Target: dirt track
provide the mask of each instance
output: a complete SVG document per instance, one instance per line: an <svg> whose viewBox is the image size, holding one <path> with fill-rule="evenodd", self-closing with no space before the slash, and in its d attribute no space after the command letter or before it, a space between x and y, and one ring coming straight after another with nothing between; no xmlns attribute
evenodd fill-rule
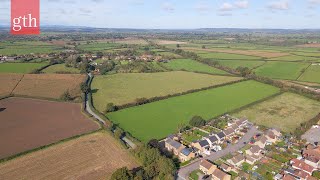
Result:
<svg viewBox="0 0 320 180"><path fill-rule="evenodd" d="M138 164L132 156L124 149L121 146L111 135L107 133L100 132L88 135L41 150L4 163L0 164L0 179L8 179L12 180L29 179L36 180L44 179L48 180L55 179L108 179L114 171L118 168L126 166L130 169L138 166Z"/></svg>
<svg viewBox="0 0 320 180"><path fill-rule="evenodd" d="M80 104L64 103L30 99L22 98L8 98L0 101L0 159L45 145L53 143L69 137L93 131L99 128L99 125L82 114Z"/></svg>

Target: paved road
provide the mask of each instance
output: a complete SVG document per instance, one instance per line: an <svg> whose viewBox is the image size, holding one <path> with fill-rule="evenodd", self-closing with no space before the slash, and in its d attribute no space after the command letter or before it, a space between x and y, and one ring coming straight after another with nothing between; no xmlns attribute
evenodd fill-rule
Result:
<svg viewBox="0 0 320 180"><path fill-rule="evenodd" d="M85 103L86 105L85 110L90 114L96 119L104 125L106 125L105 121L98 115L92 110L90 104L92 102L89 102L89 97L88 99L89 94L87 92L86 97L86 103ZM121 139L133 149L137 147L136 146L131 140L126 137L124 137ZM87 75L91 78L92 78L92 74L90 73ZM91 84L87 84L90 86L91 86Z"/></svg>
<svg viewBox="0 0 320 180"><path fill-rule="evenodd" d="M237 144L231 145L230 145L224 149L224 150L213 153L209 156L205 157L205 159L208 159L212 161L216 160L220 158L229 154L229 153L233 153L239 150L245 146L244 142L248 142L253 136L260 132L254 125L239 141ZM178 175L177 179L180 180L188 180L189 174L193 171L197 169L199 169L199 167L201 159L199 159L195 161L187 166L183 167L178 171Z"/></svg>

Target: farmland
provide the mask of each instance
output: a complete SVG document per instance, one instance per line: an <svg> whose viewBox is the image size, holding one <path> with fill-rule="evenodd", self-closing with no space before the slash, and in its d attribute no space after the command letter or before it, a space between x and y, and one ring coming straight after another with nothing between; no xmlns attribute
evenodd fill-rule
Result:
<svg viewBox="0 0 320 180"><path fill-rule="evenodd" d="M307 63L303 63L283 62L269 62L264 65L260 67L255 70L256 74L261 75L259 76L264 76L272 78L282 79L295 80L302 74L303 70L309 66L309 64Z"/></svg>
<svg viewBox="0 0 320 180"><path fill-rule="evenodd" d="M1 123L0 130L0 159L4 158L29 150L46 145L77 135L90 132L99 129L99 125L85 116L85 115L81 113L81 104L63 103L46 101L40 100L20 98L8 98L0 101L2 110L0 114Z"/></svg>
<svg viewBox="0 0 320 180"><path fill-rule="evenodd" d="M239 80L242 78L236 77L214 76L210 75L193 73L189 72L164 72L162 73L149 73L119 74L103 76L96 76L93 81L92 86L93 91L97 91L93 93L94 106L101 112L104 111L108 103L113 103L117 105L120 105L133 102L138 98L149 98L157 96L164 96L177 93L184 92L189 90L202 88L226 83Z"/></svg>
<svg viewBox="0 0 320 180"><path fill-rule="evenodd" d="M99 132L75 139L41 150L26 155L1 164L0 165L0 179L9 179L13 180L18 179L49 179L47 180L56 179L109 179L112 173L117 169L125 166L131 169L140 166L130 155L110 134L103 132Z"/></svg>
<svg viewBox="0 0 320 180"><path fill-rule="evenodd" d="M22 74L6 74L2 73L1 75L0 73L0 85L1 83L0 90L0 97L4 96L9 95L16 86L23 76Z"/></svg>
<svg viewBox="0 0 320 180"><path fill-rule="evenodd" d="M219 64L225 66L235 69L241 66L242 67L247 67L251 69L256 67L261 66L267 62L263 61L253 61L237 60L218 60Z"/></svg>
<svg viewBox="0 0 320 180"><path fill-rule="evenodd" d="M193 60L189 59L179 59L175 60L168 61L170 62L168 63L163 63L164 66L170 69L175 70L184 70L194 72L200 72L214 74L220 74L222 75L227 74L227 73L223 71L209 66Z"/></svg>
<svg viewBox="0 0 320 180"><path fill-rule="evenodd" d="M87 44L82 44L78 46L78 48L85 51L89 51L94 52L101 51L110 50L118 48L119 44L112 43L108 42L102 42L98 43L97 42L93 43Z"/></svg>
<svg viewBox="0 0 320 180"><path fill-rule="evenodd" d="M57 65L52 65L44 69L42 72L47 73L67 74L71 73L69 74L79 74L80 72L80 70L72 67L66 67L65 64L55 64Z"/></svg>
<svg viewBox="0 0 320 180"><path fill-rule="evenodd" d="M49 64L45 63L1 63L0 66L0 73L30 73L35 70L43 67Z"/></svg>
<svg viewBox="0 0 320 180"><path fill-rule="evenodd" d="M320 102L315 101L296 94L288 93L283 94L248 108L236 113L235 116L242 117L247 117L253 122L259 125L263 125L269 127L276 127L286 132L293 132L298 126L299 128L300 123L305 122L316 116L320 111Z"/></svg>
<svg viewBox="0 0 320 180"><path fill-rule="evenodd" d="M200 52L202 53L197 52L199 53L198 55L203 58L206 59L217 59L234 60L257 60L261 59L261 58L253 56L249 56L236 54L222 53L220 53L216 52L218 53L210 52L212 53L206 52Z"/></svg>
<svg viewBox="0 0 320 180"><path fill-rule="evenodd" d="M320 65L312 65L308 67L306 71L302 74L298 80L303 81L309 82L313 82L320 83Z"/></svg>
<svg viewBox="0 0 320 180"><path fill-rule="evenodd" d="M80 96L80 83L85 81L85 75L57 74L25 74L21 81L14 90L12 94L34 97L38 97L55 99L59 99L64 92L69 91L72 97L76 98Z"/></svg>
<svg viewBox="0 0 320 180"><path fill-rule="evenodd" d="M199 115L208 120L209 119L224 113L241 107L272 95L279 92L280 89L253 81L247 81L194 93L176 97L136 107L120 110L120 111L107 114L108 117L114 122L137 138L145 142L153 138L160 139L176 131L178 125L182 123L185 124L195 115Z"/></svg>
<svg viewBox="0 0 320 180"><path fill-rule="evenodd" d="M0 54L5 55L10 55L8 56L15 54L19 55L35 53L47 53L63 51L61 47L52 45L52 44L34 41L26 42L28 41L22 41L20 42L0 42Z"/></svg>

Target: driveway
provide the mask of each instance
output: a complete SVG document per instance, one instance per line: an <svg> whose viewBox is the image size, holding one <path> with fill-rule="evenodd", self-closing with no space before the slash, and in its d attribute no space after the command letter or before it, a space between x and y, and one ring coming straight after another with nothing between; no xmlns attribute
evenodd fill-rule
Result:
<svg viewBox="0 0 320 180"><path fill-rule="evenodd" d="M250 139L255 135L259 133L262 133L254 126L252 126L248 132L239 140L237 144L227 146L226 148L221 151L220 151L213 153L209 156L205 157L205 159L209 159L210 161L214 161L220 158L229 154L229 153L233 153L236 152L245 146L244 142L249 142ZM199 160L196 160L187 166L183 167L178 171L178 175L177 179L180 180L185 180L189 179L189 174L193 171L197 169L199 169L201 159L197 159Z"/></svg>

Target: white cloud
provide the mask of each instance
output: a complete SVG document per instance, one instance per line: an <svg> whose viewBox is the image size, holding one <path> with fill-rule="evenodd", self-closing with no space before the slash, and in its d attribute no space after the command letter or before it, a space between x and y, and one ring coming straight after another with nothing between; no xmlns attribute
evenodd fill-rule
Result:
<svg viewBox="0 0 320 180"><path fill-rule="evenodd" d="M320 4L320 0L309 0L307 1L311 4L315 4L316 5Z"/></svg>
<svg viewBox="0 0 320 180"><path fill-rule="evenodd" d="M244 9L248 8L249 4L249 2L247 1L236 1L234 4L235 6L239 8Z"/></svg>
<svg viewBox="0 0 320 180"><path fill-rule="evenodd" d="M274 10L288 10L289 8L289 2L285 0L280 0L282 1L277 1L271 2L268 6L269 9Z"/></svg>
<svg viewBox="0 0 320 180"><path fill-rule="evenodd" d="M230 3L226 2L221 5L219 9L219 11L232 11L238 9L244 9L248 8L249 4L249 1L245 0L240 0L238 1L233 2L235 3Z"/></svg>
<svg viewBox="0 0 320 180"><path fill-rule="evenodd" d="M220 6L219 10L222 11L232 11L234 8L233 4L229 3L224 3Z"/></svg>

